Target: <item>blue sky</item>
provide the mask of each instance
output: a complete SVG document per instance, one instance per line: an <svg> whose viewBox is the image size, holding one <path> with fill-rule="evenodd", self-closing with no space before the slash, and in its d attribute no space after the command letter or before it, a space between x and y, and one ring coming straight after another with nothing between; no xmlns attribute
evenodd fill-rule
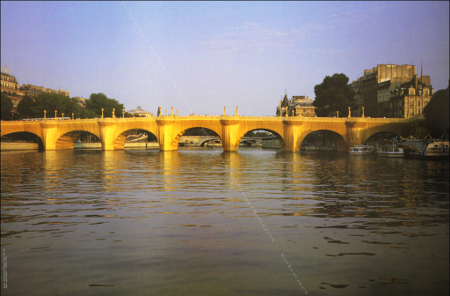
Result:
<svg viewBox="0 0 450 296"><path fill-rule="evenodd" d="M364 69L370 69L379 64L415 64L419 75L422 61L424 75L430 75L434 90L447 88L449 74L449 2L198 2L10 2L1 1L1 67L7 64L10 72L21 84L26 83L69 91L71 96L89 97L91 93L102 92L124 104L128 111L139 106L155 114L158 106L170 110L172 106L182 115L221 115L225 105L230 116L238 105L240 115L274 115L279 101L286 91L289 97L296 95L307 95L314 99L314 86L322 82L325 76L343 72L353 81L362 75Z"/></svg>

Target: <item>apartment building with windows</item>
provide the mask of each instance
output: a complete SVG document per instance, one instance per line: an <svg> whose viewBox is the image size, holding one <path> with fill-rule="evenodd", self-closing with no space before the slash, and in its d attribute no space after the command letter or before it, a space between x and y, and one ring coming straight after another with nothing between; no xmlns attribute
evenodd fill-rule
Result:
<svg viewBox="0 0 450 296"><path fill-rule="evenodd" d="M423 113L423 109L429 102L434 94L434 90L430 84L430 76L424 76L420 79L416 74L411 80L405 83L401 84L398 88L394 89L389 100L389 105L391 112L390 117L409 118Z"/></svg>
<svg viewBox="0 0 450 296"><path fill-rule="evenodd" d="M378 64L375 68L364 70L363 76L349 84L356 92L355 99L359 106L358 110L355 110L355 116L360 116L362 107L365 107L365 116L370 117L387 117L390 113L390 99L394 90L398 88L400 85L409 81L416 75L416 65L410 65Z"/></svg>

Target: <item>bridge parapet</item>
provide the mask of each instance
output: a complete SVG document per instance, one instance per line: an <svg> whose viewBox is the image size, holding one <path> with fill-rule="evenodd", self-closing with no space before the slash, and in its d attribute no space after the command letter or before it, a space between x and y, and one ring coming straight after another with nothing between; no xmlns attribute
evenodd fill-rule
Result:
<svg viewBox="0 0 450 296"><path fill-rule="evenodd" d="M237 116L223 116L220 120L221 124L228 126L239 125L241 121L239 117Z"/></svg>
<svg viewBox="0 0 450 296"><path fill-rule="evenodd" d="M284 119L283 120L283 124L287 125L296 126L301 126L303 124L304 120L302 118L288 117Z"/></svg>
<svg viewBox="0 0 450 296"><path fill-rule="evenodd" d="M175 121L175 117L169 116L165 116L163 117L158 117L156 120L156 121L158 124L159 125L166 125L173 124Z"/></svg>
<svg viewBox="0 0 450 296"><path fill-rule="evenodd" d="M49 121L45 120L40 122L40 126L43 128L53 128L57 127L57 124L59 124L55 121Z"/></svg>
<svg viewBox="0 0 450 296"><path fill-rule="evenodd" d="M102 127L113 126L114 126L118 123L117 121L113 119L104 118L99 120L98 121L98 125Z"/></svg>

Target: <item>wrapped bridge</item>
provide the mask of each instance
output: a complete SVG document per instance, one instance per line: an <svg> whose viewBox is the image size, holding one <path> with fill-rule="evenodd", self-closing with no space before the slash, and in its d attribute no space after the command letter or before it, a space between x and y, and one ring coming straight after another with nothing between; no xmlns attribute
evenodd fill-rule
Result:
<svg viewBox="0 0 450 296"><path fill-rule="evenodd" d="M18 121L1 121L1 136L16 132L30 132L41 138L45 150L73 149L75 142L79 135L85 132L91 133L100 138L103 150L117 150L124 149L125 140L132 131L138 129L147 131L155 135L162 151L177 150L179 140L188 129L195 128L204 128L214 131L221 138L223 151L237 151L240 141L247 132L255 130L266 130L272 132L279 140L283 151L299 151L303 139L309 134L315 131L325 130L334 132L334 139L339 150L343 151L354 145L362 144L372 135L379 132L395 132L405 137L411 134L414 125L411 120L396 118L341 118L319 117L263 117L241 116L170 116L135 118L111 118L64 120Z"/></svg>

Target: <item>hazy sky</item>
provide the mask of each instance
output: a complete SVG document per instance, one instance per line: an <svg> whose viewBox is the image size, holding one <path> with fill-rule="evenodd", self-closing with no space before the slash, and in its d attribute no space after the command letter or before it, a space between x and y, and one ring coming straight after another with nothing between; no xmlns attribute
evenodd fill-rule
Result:
<svg viewBox="0 0 450 296"><path fill-rule="evenodd" d="M210 2L7 2L1 1L1 67L7 65L11 75L15 76L21 85L27 83L50 88L68 90L71 96L89 97L91 93L101 92L125 105L127 111L139 106L155 114L158 106L168 110L173 106L182 115L221 115L226 105L228 115L233 114L238 105L240 115L274 115L279 101L287 89L288 96L307 95L314 99L314 86L322 82L325 76L343 72L353 81L362 75L364 69L370 69L379 64L415 64L419 75L422 60L424 75L430 75L434 90L447 88L449 76L449 2Z"/></svg>

